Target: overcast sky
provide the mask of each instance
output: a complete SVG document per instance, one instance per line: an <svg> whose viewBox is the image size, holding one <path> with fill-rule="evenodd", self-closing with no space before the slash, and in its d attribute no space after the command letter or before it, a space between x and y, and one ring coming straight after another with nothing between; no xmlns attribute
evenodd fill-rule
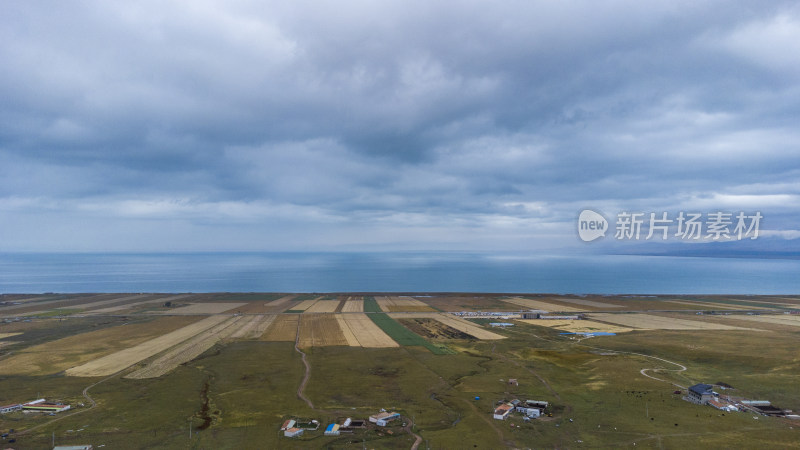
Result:
<svg viewBox="0 0 800 450"><path fill-rule="evenodd" d="M11 0L0 4L0 251L432 250L561 252L591 247L577 238L575 221L581 209L591 207L611 217L619 211L761 211L763 240L773 248L800 243L800 8L796 2L619 1L615 2L432 2L344 1L36 2Z"/></svg>

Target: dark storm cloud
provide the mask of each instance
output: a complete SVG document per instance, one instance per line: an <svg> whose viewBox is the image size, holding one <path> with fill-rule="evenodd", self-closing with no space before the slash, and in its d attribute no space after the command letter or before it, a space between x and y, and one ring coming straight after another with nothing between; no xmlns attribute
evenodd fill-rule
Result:
<svg viewBox="0 0 800 450"><path fill-rule="evenodd" d="M620 2L600 5L591 2L431 3L421 2L269 3L235 2L41 4L5 1L0 18L0 96L0 210L4 216L0 249L55 248L64 236L79 235L75 248L101 247L146 236L152 248L245 248L300 248L290 236L322 236L308 245L327 243L348 248L386 244L423 247L445 240L452 248L516 248L521 238L533 246L575 240L570 225L580 207L657 210L701 207L764 208L787 238L793 236L800 199L797 122L800 114L800 10L792 3ZM59 229L30 231L32 222L60 221ZM100 219L117 231L96 233Z"/></svg>

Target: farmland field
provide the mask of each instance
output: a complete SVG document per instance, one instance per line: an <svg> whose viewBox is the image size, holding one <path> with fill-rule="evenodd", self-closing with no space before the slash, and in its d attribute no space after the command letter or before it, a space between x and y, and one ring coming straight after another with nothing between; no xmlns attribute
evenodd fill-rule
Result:
<svg viewBox="0 0 800 450"><path fill-rule="evenodd" d="M359 298L360 299L347 299L343 307L341 312L347 313L352 312L364 312L364 304L363 300Z"/></svg>
<svg viewBox="0 0 800 450"><path fill-rule="evenodd" d="M397 319L402 319L407 318L411 319L416 318L427 318L434 319L446 325L465 333L478 339L489 340L503 339L506 337L488 330L474 323L454 316L446 313L391 313L390 316Z"/></svg>
<svg viewBox="0 0 800 450"><path fill-rule="evenodd" d="M587 314L587 318L632 328L643 329L684 330L731 330L740 329L739 327L731 326L700 320L690 320L670 317L658 316L650 314L622 314L600 313Z"/></svg>
<svg viewBox="0 0 800 450"><path fill-rule="evenodd" d="M154 304L163 304L167 302L175 301L191 296L187 294L179 295L163 297L160 296L156 298L128 303L86 311L84 314L90 314L94 315L101 314L106 314L114 312L126 311L133 310L142 306Z"/></svg>
<svg viewBox="0 0 800 450"><path fill-rule="evenodd" d="M287 304L287 310L298 311L305 311L319 301L319 297L317 298L308 300L304 300L297 302L292 302Z"/></svg>
<svg viewBox="0 0 800 450"><path fill-rule="evenodd" d="M744 306L737 306L728 304L724 304L713 302L682 301L676 300L666 300L664 301L672 304L689 305L694 306L699 308L697 309L717 309L740 310L745 310L752 309L752 307Z"/></svg>
<svg viewBox="0 0 800 450"><path fill-rule="evenodd" d="M576 320L540 319L516 319L513 321L527 324L541 326L556 329L565 332L608 332L619 333L632 331L633 328L609 324L588 320Z"/></svg>
<svg viewBox="0 0 800 450"><path fill-rule="evenodd" d="M219 341L229 336L235 332L239 323L243 320L244 316L230 317L230 318L204 331L182 343L170 349L144 367L124 376L132 379L153 378L161 376L171 371L181 364L192 360L210 348Z"/></svg>
<svg viewBox="0 0 800 450"><path fill-rule="evenodd" d="M800 315L731 315L729 316L724 316L725 319L732 319L738 321L742 320L746 321L767 323L772 324L782 325L796 327L800 327Z"/></svg>
<svg viewBox="0 0 800 450"><path fill-rule="evenodd" d="M113 353L124 350L160 336L190 326L201 318L191 317L164 317L137 323L119 322L118 325L96 331L91 331L25 348L5 359L0 364L0 374L9 375L34 374L53 374Z"/></svg>
<svg viewBox="0 0 800 450"><path fill-rule="evenodd" d="M421 311L419 312L435 311L436 310L419 300L409 297L385 296L376 297L376 301L383 312L394 312L405 311L412 312Z"/></svg>
<svg viewBox="0 0 800 450"><path fill-rule="evenodd" d="M348 345L348 341L342 331L339 323L334 314L305 314L300 317L299 346L304 347L338 345Z"/></svg>
<svg viewBox="0 0 800 450"><path fill-rule="evenodd" d="M246 303L238 303L234 302L218 303L204 302L206 303L198 303L176 308L172 308L159 312L171 314L216 314L226 312L247 305Z"/></svg>
<svg viewBox="0 0 800 450"><path fill-rule="evenodd" d="M542 310L550 312L556 311L561 312L573 312L586 310L573 307L537 300L521 298L509 298L507 299L503 299L504 302L531 310Z"/></svg>
<svg viewBox="0 0 800 450"><path fill-rule="evenodd" d="M620 308L623 306L606 302L602 302L595 300L590 300L575 298L567 297L563 297L558 299L562 302L570 303L602 309L607 309Z"/></svg>
<svg viewBox="0 0 800 450"><path fill-rule="evenodd" d="M361 347L369 348L398 347L399 345L370 319L367 314L359 313L343 314L341 315L346 325Z"/></svg>
<svg viewBox="0 0 800 450"><path fill-rule="evenodd" d="M171 332L149 340L142 343L71 368L65 371L66 375L87 377L106 376L113 374L182 342L226 320L228 316L212 316Z"/></svg>
<svg viewBox="0 0 800 450"><path fill-rule="evenodd" d="M277 315L270 325L261 336L261 340L272 341L289 341L294 342L297 336L298 322L298 316L285 315Z"/></svg>
<svg viewBox="0 0 800 450"><path fill-rule="evenodd" d="M234 339L258 339L270 325L275 318L275 315L253 315L251 316L246 316L246 320L244 320L240 326L230 337Z"/></svg>
<svg viewBox="0 0 800 450"><path fill-rule="evenodd" d="M487 328L498 316L475 314L468 320L442 312L360 312L362 294L315 294L309 299L341 305L342 313L264 314L206 314L169 316L140 313L93 315L83 317L0 320L0 351L0 405L40 398L71 404L72 410L57 415L12 413L0 415L0 430L16 429L16 449L50 448L54 439L57 445L91 444L96 448L335 448L410 449L416 440L401 424L413 420L411 431L423 439L419 448L797 448L799 421L741 412L725 412L680 400L694 383L713 383L721 395L768 400L779 409L800 410L798 314L716 315L671 312L587 313L588 320L512 320L517 325L504 329ZM436 309L503 311L497 294L420 295L416 298ZM517 398L548 401L550 415L527 422L517 413L503 421L491 419L495 402ZM325 425L351 417L362 421L382 408L399 412L403 419L383 428L369 425L338 436L323 436ZM235 301L256 312L290 295L221 293L192 295L191 303ZM668 310L672 300L694 302L689 297L609 298L587 296L586 300ZM322 427L293 439L283 437L278 428L288 418L317 419ZM560 332L611 331L619 335L574 339ZM86 303L105 301L128 294L82 295ZM308 364L307 403L296 394L306 372L303 356ZM548 294L530 300L568 304L565 298ZM303 301L284 300L280 310ZM82 394L86 388L96 407ZM53 294L37 301L60 298ZM296 338L304 355L295 350Z"/></svg>
<svg viewBox="0 0 800 450"><path fill-rule="evenodd" d="M320 300L307 308L305 311L307 313L330 313L334 312L337 308L339 304L339 300Z"/></svg>

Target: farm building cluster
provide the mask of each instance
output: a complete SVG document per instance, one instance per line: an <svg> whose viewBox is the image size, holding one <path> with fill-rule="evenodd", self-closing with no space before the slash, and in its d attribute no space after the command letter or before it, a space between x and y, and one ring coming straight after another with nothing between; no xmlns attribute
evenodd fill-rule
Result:
<svg viewBox="0 0 800 450"><path fill-rule="evenodd" d="M29 412L33 412L56 413L65 411L70 409L72 407L67 404L63 404L59 402L53 403L49 403L44 399L38 399L33 401L25 403L17 403L0 406L0 414L6 414L18 411Z"/></svg>
<svg viewBox="0 0 800 450"><path fill-rule="evenodd" d="M514 399L510 401L500 401L494 410L493 418L497 420L505 420L513 413L518 413L523 415L523 420L527 421L533 418L537 418L545 414L545 411L549 405L547 401L531 400L522 401L518 399Z"/></svg>
<svg viewBox="0 0 800 450"><path fill-rule="evenodd" d="M692 403L711 406L719 410L729 412L750 412L765 416L782 417L796 419L800 419L800 415L793 414L791 410L781 409L774 406L767 400L752 400L726 395L721 395L714 390L715 386L708 384L700 383L689 387L686 395L683 399ZM722 389L728 389L724 386L718 385Z"/></svg>
<svg viewBox="0 0 800 450"><path fill-rule="evenodd" d="M338 423L331 423L326 426L323 433L326 436L338 436L343 433L352 433L359 429L365 429L371 423L378 427L388 427L392 422L401 418L399 413L391 411L382 410L379 412L368 417L368 420L359 420L348 417ZM320 427L320 422L316 420L304 420L295 418L286 420L282 425L280 429L284 434L284 436L292 438L301 436L307 431L317 431Z"/></svg>

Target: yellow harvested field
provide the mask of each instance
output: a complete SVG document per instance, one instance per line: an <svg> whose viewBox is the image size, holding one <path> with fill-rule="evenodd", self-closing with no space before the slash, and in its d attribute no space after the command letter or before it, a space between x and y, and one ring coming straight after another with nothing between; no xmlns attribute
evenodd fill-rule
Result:
<svg viewBox="0 0 800 450"><path fill-rule="evenodd" d="M496 333L489 331L474 323L447 313L420 313L409 312L405 313L394 313L388 314L393 318L397 319L410 318L425 318L434 319L444 324L481 340L490 340L505 339L506 337Z"/></svg>
<svg viewBox="0 0 800 450"><path fill-rule="evenodd" d="M363 299L348 299L345 303L341 311L345 313L356 312L364 312L364 306Z"/></svg>
<svg viewBox="0 0 800 450"><path fill-rule="evenodd" d="M276 316L272 315L253 315L251 316L244 316L244 320L239 323L239 327L230 337L234 339L258 339L269 326Z"/></svg>
<svg viewBox="0 0 800 450"><path fill-rule="evenodd" d="M665 302L677 304L696 306L699 309L717 309L740 310L744 310L755 309L747 306L733 306L729 305L710 302L683 301L675 300L665 300Z"/></svg>
<svg viewBox="0 0 800 450"><path fill-rule="evenodd" d="M691 320L637 313L625 314L599 313L593 313L586 316L592 319L633 328L642 329L686 330L742 330L743 328L715 323L699 320Z"/></svg>
<svg viewBox="0 0 800 450"><path fill-rule="evenodd" d="M217 314L232 310L242 306L247 305L247 303L225 302L220 302L216 303L197 303L186 306L168 310L166 311L160 311L157 313L168 314Z"/></svg>
<svg viewBox="0 0 800 450"><path fill-rule="evenodd" d="M187 326L134 346L68 369L65 375L90 377L111 375L143 360L149 358L190 338L228 319L228 316L211 316Z"/></svg>
<svg viewBox="0 0 800 450"><path fill-rule="evenodd" d="M137 302L114 306L88 311L82 314L105 314L115 312L128 310L140 307L140 306L152 304L163 304L169 301L173 301L190 296L190 294L185 294L181 295L178 295L147 300Z"/></svg>
<svg viewBox="0 0 800 450"><path fill-rule="evenodd" d="M732 315L728 316L722 316L726 319L730 319L750 321L797 327L800 327L800 315Z"/></svg>
<svg viewBox="0 0 800 450"><path fill-rule="evenodd" d="M161 376L173 370L181 364L189 362L209 349L216 343L232 334L239 328L238 324L244 320L245 316L230 317L225 321L214 326L170 349L144 367L129 374L123 378L136 379L153 378Z"/></svg>
<svg viewBox="0 0 800 450"><path fill-rule="evenodd" d="M520 298L511 298L509 299L501 299L502 301L528 309L537 310L542 310L550 312L554 311L573 312L583 311L582 309L536 300Z"/></svg>
<svg viewBox="0 0 800 450"><path fill-rule="evenodd" d="M301 315L300 320L299 345L301 347L342 345L349 345L334 314L311 314L309 315Z"/></svg>
<svg viewBox="0 0 800 450"><path fill-rule="evenodd" d="M22 349L2 361L0 365L0 374L34 375L54 374L74 366L85 363L123 349L128 348L188 325L199 320L195 317L161 317L144 322L123 324L71 336Z"/></svg>
<svg viewBox="0 0 800 450"><path fill-rule="evenodd" d="M15 336L23 334L24 333L18 332L9 332L5 333L0 333L0 339L4 339Z"/></svg>
<svg viewBox="0 0 800 450"><path fill-rule="evenodd" d="M543 326L560 330L566 332L608 332L619 333L632 331L632 328L592 321L590 320L568 320L548 319L544 320L530 319L518 319L515 321L533 325Z"/></svg>
<svg viewBox="0 0 800 450"><path fill-rule="evenodd" d="M586 306L606 309L621 308L622 305L613 304L609 303L583 299L573 298L559 298L558 300L563 302L576 304Z"/></svg>
<svg viewBox="0 0 800 450"><path fill-rule="evenodd" d="M339 326L347 343L348 346L359 347L360 343L350 328L346 323L343 315L339 314L335 315L337 321L339 322Z"/></svg>
<svg viewBox="0 0 800 450"><path fill-rule="evenodd" d="M357 341L359 346L368 348L400 347L397 343L374 323L366 314L360 313L342 315L345 324Z"/></svg>
<svg viewBox="0 0 800 450"><path fill-rule="evenodd" d="M294 342L297 336L298 322L300 316L295 314L283 314L276 316L272 323L261 336L261 340L272 341L289 341Z"/></svg>
<svg viewBox="0 0 800 450"><path fill-rule="evenodd" d="M436 311L436 310L423 302L419 300L409 297L385 296L375 298L380 308L386 312L413 312Z"/></svg>
<svg viewBox="0 0 800 450"><path fill-rule="evenodd" d="M305 300L298 302L294 304L290 304L286 310L299 311L305 311L317 302L319 299L318 297L317 299Z"/></svg>
<svg viewBox="0 0 800 450"><path fill-rule="evenodd" d="M305 310L305 313L331 313L335 311L339 304L339 300L319 300Z"/></svg>

